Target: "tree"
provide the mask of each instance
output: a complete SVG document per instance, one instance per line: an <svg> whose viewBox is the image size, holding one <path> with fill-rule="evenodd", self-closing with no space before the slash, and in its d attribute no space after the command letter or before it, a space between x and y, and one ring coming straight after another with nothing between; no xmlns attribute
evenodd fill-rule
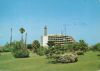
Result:
<svg viewBox="0 0 100 71"><path fill-rule="evenodd" d="M92 49L94 51L100 51L100 43L98 43L94 45Z"/></svg>
<svg viewBox="0 0 100 71"><path fill-rule="evenodd" d="M37 53L37 51L40 46L40 44L38 40L34 40L32 44L33 49L34 53Z"/></svg>
<svg viewBox="0 0 100 71"><path fill-rule="evenodd" d="M48 41L47 45L50 47L54 46L56 44L52 41Z"/></svg>
<svg viewBox="0 0 100 71"><path fill-rule="evenodd" d="M32 44L27 44L27 49L32 50L33 49Z"/></svg>
<svg viewBox="0 0 100 71"><path fill-rule="evenodd" d="M25 31L25 29L24 28L20 28L19 30L22 35L21 40L23 43L23 34Z"/></svg>
<svg viewBox="0 0 100 71"><path fill-rule="evenodd" d="M74 52L80 50L80 47L78 42L73 44L73 48Z"/></svg>
<svg viewBox="0 0 100 71"><path fill-rule="evenodd" d="M80 50L85 52L87 50L88 44L83 40L79 40L79 42Z"/></svg>

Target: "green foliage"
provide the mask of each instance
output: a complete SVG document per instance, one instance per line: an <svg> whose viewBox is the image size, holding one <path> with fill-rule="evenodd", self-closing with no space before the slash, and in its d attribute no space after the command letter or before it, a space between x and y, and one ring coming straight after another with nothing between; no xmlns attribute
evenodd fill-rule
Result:
<svg viewBox="0 0 100 71"><path fill-rule="evenodd" d="M74 43L70 43L66 45L66 46L68 50L76 52L74 51L81 51L86 52L88 48L88 47L87 43L83 40L79 40L79 42Z"/></svg>
<svg viewBox="0 0 100 71"><path fill-rule="evenodd" d="M47 45L50 47L54 46L56 44L52 41L48 41Z"/></svg>
<svg viewBox="0 0 100 71"><path fill-rule="evenodd" d="M0 48L0 52L3 52L3 48L1 46Z"/></svg>
<svg viewBox="0 0 100 71"><path fill-rule="evenodd" d="M40 49L40 44L38 40L34 40L32 44L34 54L35 52L36 54L39 47Z"/></svg>
<svg viewBox="0 0 100 71"><path fill-rule="evenodd" d="M24 28L20 28L19 30L21 33L22 35L25 31L25 29Z"/></svg>
<svg viewBox="0 0 100 71"><path fill-rule="evenodd" d="M53 47L49 47L46 52L45 55L46 53L47 58L53 58L58 55L63 54L67 52L67 48L66 47L62 47L62 46L57 45Z"/></svg>
<svg viewBox="0 0 100 71"><path fill-rule="evenodd" d="M73 53L69 54L66 54L68 49L73 46L71 45L71 43L70 45L63 46L59 45L55 45L54 47L49 47L46 52L46 54L47 58L51 59L53 62L62 63L69 63L76 62L78 60L77 55L78 54L71 54ZM70 47L69 48L69 46L70 46Z"/></svg>
<svg viewBox="0 0 100 71"><path fill-rule="evenodd" d="M75 54L69 53L71 54L65 54L61 55L56 58L56 62L63 63L72 63L78 61L78 56Z"/></svg>
<svg viewBox="0 0 100 71"><path fill-rule="evenodd" d="M0 47L0 52L11 52L12 48L10 45L11 44L6 43L4 46Z"/></svg>
<svg viewBox="0 0 100 71"><path fill-rule="evenodd" d="M22 35L21 40L23 43L23 34L25 31L25 29L24 28L20 28L19 30Z"/></svg>
<svg viewBox="0 0 100 71"><path fill-rule="evenodd" d="M83 40L79 40L79 44L80 50L86 52L86 51L88 48L88 44Z"/></svg>
<svg viewBox="0 0 100 71"><path fill-rule="evenodd" d="M29 57L29 53L27 49L23 43L21 42L15 42L15 45L13 46L12 53L15 58L24 58Z"/></svg>
<svg viewBox="0 0 100 71"><path fill-rule="evenodd" d="M84 52L82 51L76 51L77 55L84 55Z"/></svg>
<svg viewBox="0 0 100 71"><path fill-rule="evenodd" d="M93 52L94 51L100 51L100 43L98 43L96 44L92 47Z"/></svg>
<svg viewBox="0 0 100 71"><path fill-rule="evenodd" d="M45 55L45 53L47 49L43 47L41 47L37 49L37 55L41 56Z"/></svg>
<svg viewBox="0 0 100 71"><path fill-rule="evenodd" d="M32 50L33 49L32 44L27 44L27 49Z"/></svg>

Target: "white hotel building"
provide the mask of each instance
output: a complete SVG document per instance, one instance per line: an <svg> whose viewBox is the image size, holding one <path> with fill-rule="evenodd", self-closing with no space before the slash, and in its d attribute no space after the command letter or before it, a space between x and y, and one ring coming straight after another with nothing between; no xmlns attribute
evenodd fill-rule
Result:
<svg viewBox="0 0 100 71"><path fill-rule="evenodd" d="M56 44L59 44L64 45L66 41L66 43L74 43L76 41L72 38L74 37L63 35L59 34L61 35L54 35L56 34L50 35L47 34L48 32L47 26L45 26L44 29L44 35L42 37L42 46L47 47L49 46L47 45L48 41L52 41Z"/></svg>

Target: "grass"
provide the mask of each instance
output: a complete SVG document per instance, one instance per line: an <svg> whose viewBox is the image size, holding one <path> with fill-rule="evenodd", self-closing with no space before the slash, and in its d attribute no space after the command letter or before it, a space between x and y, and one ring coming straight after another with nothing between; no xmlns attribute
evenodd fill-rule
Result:
<svg viewBox="0 0 100 71"><path fill-rule="evenodd" d="M24 58L18 59L20 58L15 58L10 54L12 53L1 53L0 58L0 71L96 71L100 70L100 56L97 56L98 53L96 52L90 52L92 51L88 52L84 55L80 56L79 57L79 61L75 63L65 64L54 64L48 63L48 60L43 56L38 56L34 54L32 54L31 53L30 58Z"/></svg>

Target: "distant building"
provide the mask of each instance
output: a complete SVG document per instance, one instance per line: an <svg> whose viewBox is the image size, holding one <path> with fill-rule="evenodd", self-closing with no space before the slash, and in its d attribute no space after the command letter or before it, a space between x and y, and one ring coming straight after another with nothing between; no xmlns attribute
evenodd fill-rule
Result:
<svg viewBox="0 0 100 71"><path fill-rule="evenodd" d="M47 26L45 26L44 29L44 35L42 37L42 45L45 47L49 46L47 45L48 41L52 41L56 44L60 44L63 45L67 43L74 43L75 41L73 38L73 37L60 34L59 35L53 34L54 35L50 35L46 34L48 33L47 29L48 31Z"/></svg>

